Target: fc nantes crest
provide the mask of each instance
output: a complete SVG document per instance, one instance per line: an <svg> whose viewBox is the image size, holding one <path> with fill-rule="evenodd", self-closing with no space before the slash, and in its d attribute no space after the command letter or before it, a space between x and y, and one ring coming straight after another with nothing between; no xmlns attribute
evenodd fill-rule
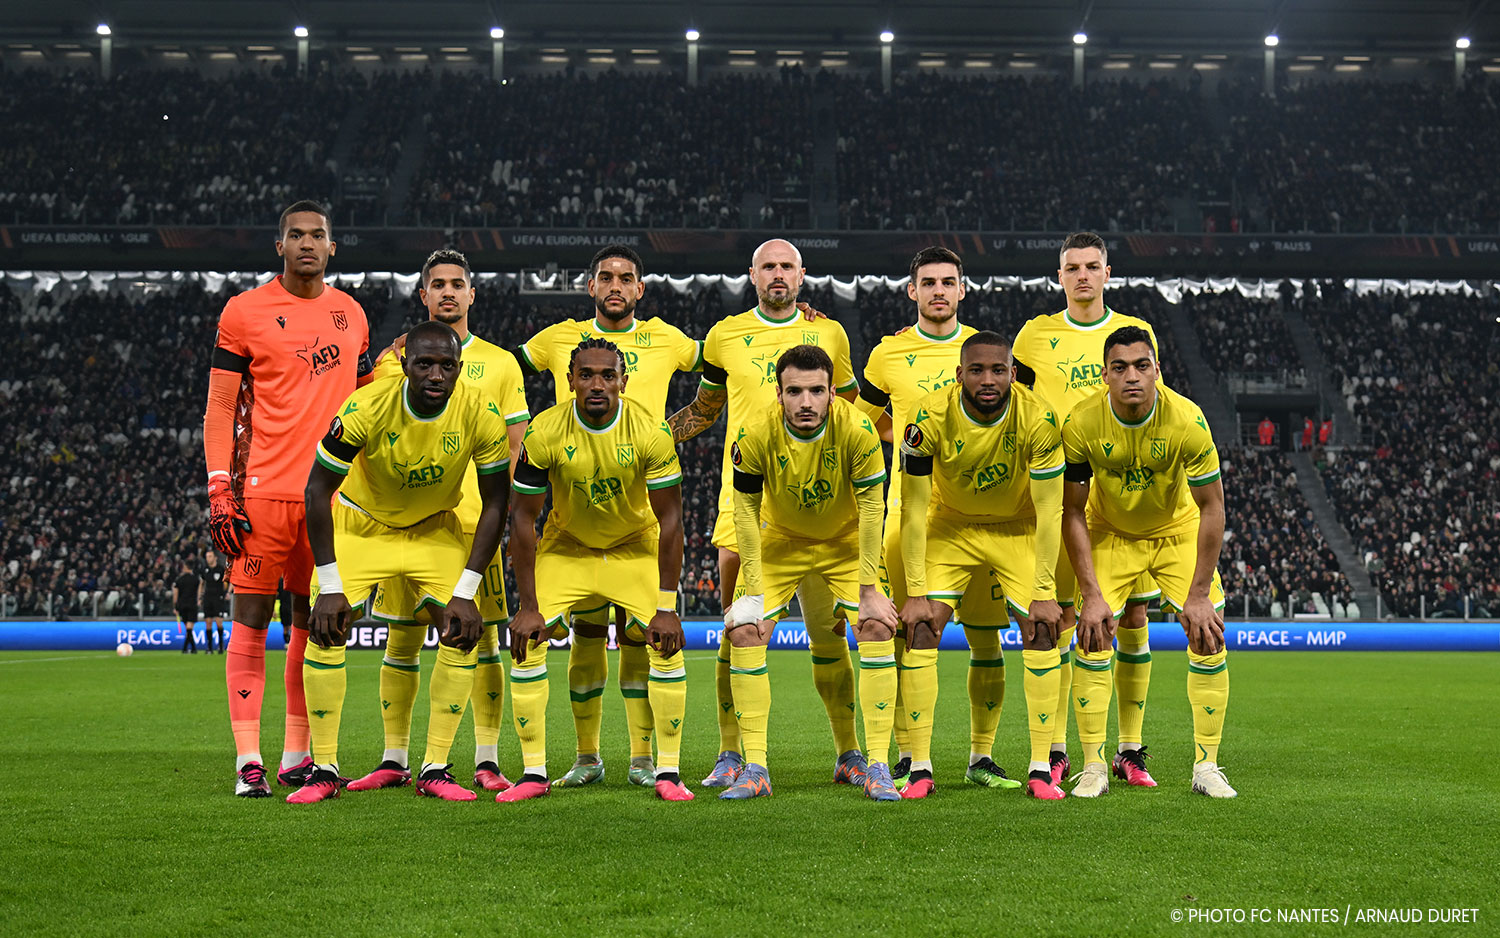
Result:
<svg viewBox="0 0 1500 938"><path fill-rule="evenodd" d="M485 367L484 362L471 362L466 364L466 375L470 380L477 381L481 379L484 373Z"/></svg>
<svg viewBox="0 0 1500 938"><path fill-rule="evenodd" d="M460 434L458 431L445 431L442 435L442 445L444 454L455 454L459 453L461 445Z"/></svg>
<svg viewBox="0 0 1500 938"><path fill-rule="evenodd" d="M632 443L619 443L616 447L616 455L618 464L623 467L629 467L635 465L635 451Z"/></svg>
<svg viewBox="0 0 1500 938"><path fill-rule="evenodd" d="M1159 460L1166 460L1167 452L1167 447L1165 438L1156 437L1151 439L1151 452L1152 458Z"/></svg>

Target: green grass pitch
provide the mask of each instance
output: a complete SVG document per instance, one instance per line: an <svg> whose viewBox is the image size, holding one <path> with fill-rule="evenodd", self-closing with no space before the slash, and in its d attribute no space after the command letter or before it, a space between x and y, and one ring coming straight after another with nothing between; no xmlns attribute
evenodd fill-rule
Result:
<svg viewBox="0 0 1500 938"><path fill-rule="evenodd" d="M352 795L313 807L235 798L221 657L43 652L0 654L0 824L0 935L290 934L431 935L482 934L684 935L883 934L1019 935L1500 934L1500 785L1496 781L1500 654L1239 652L1231 656L1231 704L1222 758L1240 799L1216 803L1188 791L1191 740L1183 655L1158 653L1146 729L1158 790L1115 788L1103 800L1045 803L961 783L967 752L966 655L945 651L934 755L939 789L929 801L878 805L831 781L833 749L805 652L772 653L772 799L730 805L697 785L716 755L711 653L691 652L684 772L699 800L671 806L626 783L627 752L613 654L606 710L605 783L519 805L441 803L403 789ZM376 653L352 652L341 755L346 775L366 772L380 757ZM1279 909L1479 907L1477 924L1274 924ZM1011 679L995 756L1013 775L1024 774L1027 755L1019 655L1009 653ZM571 762L573 741L560 653L554 655L549 731L553 775ZM273 761L281 747L280 655L271 654L263 751ZM1174 910L1269 909L1273 924L1173 923ZM467 717L454 751L456 775L467 782L473 737ZM518 775L518 747L508 724L501 738L502 768ZM425 724L424 692L413 733L418 754Z"/></svg>

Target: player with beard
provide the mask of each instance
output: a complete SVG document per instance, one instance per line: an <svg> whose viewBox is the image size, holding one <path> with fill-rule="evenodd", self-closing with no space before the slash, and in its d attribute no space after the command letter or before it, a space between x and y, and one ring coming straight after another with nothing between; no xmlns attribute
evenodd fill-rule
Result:
<svg viewBox="0 0 1500 938"><path fill-rule="evenodd" d="M552 373L557 403L570 399L567 370L580 341L606 339L618 347L624 363L622 396L658 419L664 416L671 377L678 372L692 372L701 367L701 344L659 317L636 317L636 308L644 294L643 263L637 252L622 244L610 244L591 259L588 289L596 314L589 320L565 320L547 327L513 351L526 374ZM572 640L567 671L571 707L577 736L577 756L574 765L552 784L562 787L576 787L602 780L605 771L600 751L604 688L608 677L607 639L610 608L607 604L593 608L571 609ZM629 782L648 787L655 782L652 741L655 726L648 696L649 653L643 641L628 634L625 609L615 606L614 619L620 648L619 685L624 700L631 755Z"/></svg>
<svg viewBox="0 0 1500 938"><path fill-rule="evenodd" d="M777 403L777 362L785 351L800 345L813 345L827 353L833 364L832 384L838 394L852 401L858 389L851 364L848 337L840 323L828 318L800 319L797 298L806 273L799 250L787 240L774 239L761 244L753 254L749 274L757 293L757 307L725 318L710 329L703 347L703 375L695 400L667 420L677 444L694 437L710 427L727 407L728 427L738 428ZM853 665L834 596L821 576L809 576L801 583L798 594L810 641L814 682L829 717L837 753L834 781L864 786L867 765L855 731L855 682ZM745 763L731 685L731 654L727 628L721 638L716 670L716 682L721 752L705 786L726 788L732 785ZM719 549L721 601L726 617L734 601L740 563L736 545L731 453L732 439L726 439L723 456L718 515L711 542Z"/></svg>

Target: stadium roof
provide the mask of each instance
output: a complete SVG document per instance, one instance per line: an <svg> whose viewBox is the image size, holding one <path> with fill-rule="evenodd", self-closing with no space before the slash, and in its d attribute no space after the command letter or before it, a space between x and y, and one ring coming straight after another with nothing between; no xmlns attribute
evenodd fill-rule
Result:
<svg viewBox="0 0 1500 938"><path fill-rule="evenodd" d="M1275 32L1290 50L1451 51L1458 36L1471 36L1476 49L1500 48L1500 4L1487 0L1055 0L939 0L919 3L773 0L725 0L605 2L595 0L325 0L54 0L48 3L5 3L0 10L0 41L92 38L97 23L108 22L118 40L245 41L289 36L294 26L307 26L314 40L413 41L488 40L491 27L504 27L507 42L588 40L682 44L685 29L698 28L705 44L741 43L762 46L796 43L877 44L881 30L894 30L898 48L1056 48L1070 46L1075 32L1086 32L1091 48L1248 50L1259 47L1266 34Z"/></svg>

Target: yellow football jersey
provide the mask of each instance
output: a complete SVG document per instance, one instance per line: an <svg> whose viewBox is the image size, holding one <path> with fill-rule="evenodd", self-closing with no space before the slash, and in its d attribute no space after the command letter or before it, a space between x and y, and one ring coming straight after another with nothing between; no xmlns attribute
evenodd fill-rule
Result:
<svg viewBox="0 0 1500 938"><path fill-rule="evenodd" d="M882 409L889 408L894 436L898 441L918 401L933 391L947 387L955 382L963 342L978 330L968 325L960 325L956 332L946 338L935 338L917 327L883 338L872 351L865 366L861 395L867 402ZM900 468L898 459L893 461L890 473L891 481L887 494L888 518L899 518L900 492Z"/></svg>
<svg viewBox="0 0 1500 938"><path fill-rule="evenodd" d="M560 403L539 414L527 428L513 483L516 492L542 495L550 484L553 504L546 523L548 536L569 538L585 547L600 550L655 537L657 522L650 505L648 491L680 484L682 478L672 434L661 416L648 412L644 406L622 398L614 420L604 428L589 427L579 416L573 399Z"/></svg>
<svg viewBox="0 0 1500 938"><path fill-rule="evenodd" d="M611 330L604 328L595 320L564 320L542 330L519 348L534 370L552 372L557 403L572 399L567 380L571 356L579 343L591 338L607 339L619 348L625 360L626 387L622 393L630 399L643 404L651 415L664 415L671 377L678 371L690 372L701 368L702 344L689 337L678 328L656 317L635 320L628 330Z"/></svg>
<svg viewBox="0 0 1500 938"><path fill-rule="evenodd" d="M520 367L510 352L471 333L462 346L460 380L474 385L499 405L506 424L510 425L529 420L530 414L524 391L524 382ZM464 471L461 500L455 510L463 530L471 534L475 531L481 510L476 470L471 466ZM373 374L376 380L402 375L400 360L392 355L380 360Z"/></svg>
<svg viewBox="0 0 1500 938"><path fill-rule="evenodd" d="M846 400L834 398L822 429L804 438L786 423L779 402L763 408L731 433L730 455L735 472L763 478L762 520L768 532L779 537L821 540L852 538L858 534L858 509L855 491L885 482L886 475L880 440L872 421Z"/></svg>
<svg viewBox="0 0 1500 938"><path fill-rule="evenodd" d="M907 458L932 459L933 494L928 516L960 522L987 524L1023 520L1037 515L1030 494L1030 480L1054 479L1063 473L1064 463L1057 417L1039 396L1024 387L1013 383L1004 412L986 424L970 414L962 399L962 385L955 384L922 397L902 436L901 451Z"/></svg>
<svg viewBox="0 0 1500 938"><path fill-rule="evenodd" d="M1014 340L1013 357L1036 372L1034 388L1062 419L1102 385L1103 342L1114 330L1128 326L1143 328L1151 337L1153 348L1157 350L1158 344L1152 326L1144 320L1110 310L1106 306L1106 315L1098 322L1086 325L1075 322L1065 310L1054 314L1035 317L1024 324Z"/></svg>
<svg viewBox="0 0 1500 938"><path fill-rule="evenodd" d="M441 413L427 418L412 411L407 398L408 381L404 376L375 381L357 390L344 402L316 453L317 462L346 478L337 495L342 502L391 527L408 527L439 512L455 508L460 500L465 467L472 462L480 475L508 471L510 458L506 424L499 404L472 383L459 382Z"/></svg>
<svg viewBox="0 0 1500 938"><path fill-rule="evenodd" d="M1082 403L1065 419L1061 434L1070 478L1075 478L1075 467L1087 464L1092 472L1088 510L1089 524L1126 538L1157 538L1195 533L1200 513L1187 488L1212 483L1221 476L1217 450L1200 408L1191 400L1167 388L1158 386L1158 397L1150 413L1138 423L1128 423L1115 414L1107 392L1101 392Z"/></svg>
<svg viewBox="0 0 1500 938"><path fill-rule="evenodd" d="M741 428L766 405L776 404L776 364L783 352L802 344L817 345L829 354L834 366L833 383L837 393L857 388L850 357L848 337L842 325L829 317L807 321L794 308L786 319L776 320L766 316L757 308L724 318L710 329L703 346L704 376L701 383L712 388L728 388L727 427ZM733 516L732 469L728 434L722 461L719 512Z"/></svg>

